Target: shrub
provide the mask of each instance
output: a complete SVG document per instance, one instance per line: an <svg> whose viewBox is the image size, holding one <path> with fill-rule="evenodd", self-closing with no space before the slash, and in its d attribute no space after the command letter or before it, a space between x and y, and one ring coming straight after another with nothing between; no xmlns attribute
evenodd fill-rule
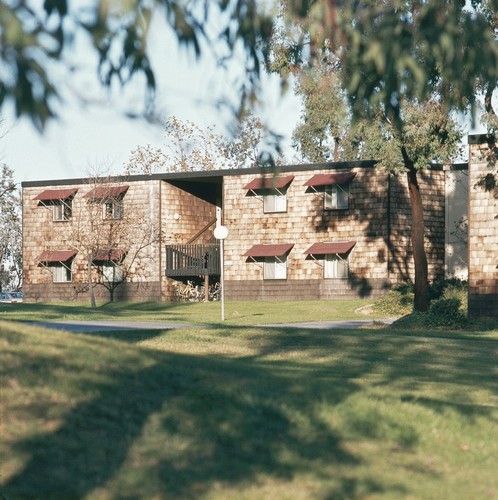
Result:
<svg viewBox="0 0 498 500"><path fill-rule="evenodd" d="M443 299L456 299L460 301L460 309L463 313L467 314L467 309L468 300L467 289L459 286L451 285L444 290L443 295Z"/></svg>
<svg viewBox="0 0 498 500"><path fill-rule="evenodd" d="M461 302L459 298L455 297L443 298L437 299L432 302L428 312L424 313L415 312L401 318L393 324L393 328L410 329L444 328L459 329L466 327L468 323L466 315L461 309Z"/></svg>
<svg viewBox="0 0 498 500"><path fill-rule="evenodd" d="M414 296L412 283L409 282L405 284L398 285L391 290L374 304L373 308L377 311L388 316L399 316L409 314L413 308L413 302Z"/></svg>
<svg viewBox="0 0 498 500"><path fill-rule="evenodd" d="M459 298L455 297L449 298L441 298L433 301L427 314L427 326L447 327L458 328L465 326L467 319L465 314L461 310L461 302Z"/></svg>
<svg viewBox="0 0 498 500"><path fill-rule="evenodd" d="M450 278L448 279L443 279L434 281L429 284L429 301L431 301L442 298L446 292L446 291L450 289L456 291L458 290L466 294L467 288L467 281L456 278Z"/></svg>

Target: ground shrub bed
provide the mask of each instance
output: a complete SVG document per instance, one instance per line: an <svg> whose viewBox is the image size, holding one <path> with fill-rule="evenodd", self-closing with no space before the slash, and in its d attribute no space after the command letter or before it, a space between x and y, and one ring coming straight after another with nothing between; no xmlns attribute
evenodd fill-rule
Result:
<svg viewBox="0 0 498 500"><path fill-rule="evenodd" d="M144 498L250 499L259 498L289 499L498 498L496 425L498 421L498 325L489 323L489 331L421 330L318 330L219 324L167 330L128 330L87 334L66 333L12 322L0 322L0 365L2 385L2 425L0 494L6 498L83 498L87 499ZM445 297L432 304L438 315L454 314L457 302Z"/></svg>
<svg viewBox="0 0 498 500"><path fill-rule="evenodd" d="M419 313L413 312L413 301L414 295L412 282L396 286L374 304L373 309L378 313L382 313L388 316L401 317L392 327L397 328L443 328L462 329L470 327L467 318L467 282L456 279L434 281L429 287L429 297L430 301L429 310L425 313Z"/></svg>

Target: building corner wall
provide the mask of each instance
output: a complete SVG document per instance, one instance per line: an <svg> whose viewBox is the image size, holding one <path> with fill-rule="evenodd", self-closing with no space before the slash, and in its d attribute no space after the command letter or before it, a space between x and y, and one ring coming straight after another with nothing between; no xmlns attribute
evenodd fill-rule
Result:
<svg viewBox="0 0 498 500"><path fill-rule="evenodd" d="M488 160L496 150L497 146L494 138L486 135L469 136L469 211L468 257L469 267L468 306L469 316L474 318L483 317L491 317L498 318L498 187L492 185L487 188L482 184L487 175L496 174L496 166L492 168Z"/></svg>

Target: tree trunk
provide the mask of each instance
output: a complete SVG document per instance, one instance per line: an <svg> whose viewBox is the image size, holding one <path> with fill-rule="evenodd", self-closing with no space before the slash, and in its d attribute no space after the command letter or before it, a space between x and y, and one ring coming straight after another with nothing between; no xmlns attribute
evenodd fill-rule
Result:
<svg viewBox="0 0 498 500"><path fill-rule="evenodd" d="M412 218L412 230L411 234L413 255L415 272L415 283L414 310L420 312L425 312L428 308L428 266L424 243L425 226L422 201L417 176L417 171L412 162L410 162L406 165L408 168L407 178L411 204Z"/></svg>
<svg viewBox="0 0 498 500"><path fill-rule="evenodd" d="M96 308L96 304L94 290L92 280L92 268L93 258L92 253L91 251L88 257L88 282L89 292L90 304L92 308Z"/></svg>

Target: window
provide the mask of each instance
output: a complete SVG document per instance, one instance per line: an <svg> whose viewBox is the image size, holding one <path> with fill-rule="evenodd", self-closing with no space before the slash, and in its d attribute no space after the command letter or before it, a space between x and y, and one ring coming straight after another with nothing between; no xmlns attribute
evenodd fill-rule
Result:
<svg viewBox="0 0 498 500"><path fill-rule="evenodd" d="M349 268L348 259L336 254L325 255L324 266L324 278L339 278L343 279L348 277L349 272Z"/></svg>
<svg viewBox="0 0 498 500"><path fill-rule="evenodd" d="M103 203L103 219L122 219L123 215L123 204L122 200L108 200Z"/></svg>
<svg viewBox="0 0 498 500"><path fill-rule="evenodd" d="M287 202L286 193L276 190L268 194L264 194L263 199L263 205L264 213L279 212L287 212Z"/></svg>
<svg viewBox="0 0 498 500"><path fill-rule="evenodd" d="M62 263L51 264L53 279L53 283L64 283L72 281L72 274L71 267Z"/></svg>
<svg viewBox="0 0 498 500"><path fill-rule="evenodd" d="M52 207L53 211L53 221L67 221L71 219L72 215L72 203L71 199L65 199L67 200L55 202Z"/></svg>
<svg viewBox="0 0 498 500"><path fill-rule="evenodd" d="M324 209L347 209L349 204L349 183L347 184L336 184L325 187L324 204Z"/></svg>
<svg viewBox="0 0 498 500"><path fill-rule="evenodd" d="M263 279L287 279L287 267L285 258L273 257L266 257L264 261L263 270Z"/></svg>
<svg viewBox="0 0 498 500"><path fill-rule="evenodd" d="M263 202L263 209L264 213L281 212L287 212L287 200L286 193L288 188L294 177L293 175L283 176L275 176L271 175L269 176L257 177L243 187L248 191L248 195L253 196L261 197Z"/></svg>
<svg viewBox="0 0 498 500"><path fill-rule="evenodd" d="M102 264L102 273L103 281L113 283L117 283L123 281L123 269L112 262Z"/></svg>

